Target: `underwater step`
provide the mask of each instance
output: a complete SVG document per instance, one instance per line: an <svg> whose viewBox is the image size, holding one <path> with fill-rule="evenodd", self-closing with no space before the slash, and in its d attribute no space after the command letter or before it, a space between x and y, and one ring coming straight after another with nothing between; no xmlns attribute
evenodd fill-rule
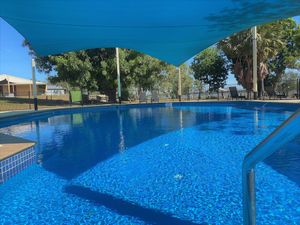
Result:
<svg viewBox="0 0 300 225"><path fill-rule="evenodd" d="M4 182L30 165L35 161L35 154L34 147L35 143L31 141L25 139L12 136L0 133L0 184Z"/></svg>

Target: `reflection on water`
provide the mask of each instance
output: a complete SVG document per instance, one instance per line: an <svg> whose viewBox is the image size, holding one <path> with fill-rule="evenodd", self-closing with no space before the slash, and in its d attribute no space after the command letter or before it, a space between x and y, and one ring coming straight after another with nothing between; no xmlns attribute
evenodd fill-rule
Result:
<svg viewBox="0 0 300 225"><path fill-rule="evenodd" d="M119 150L120 152L124 152L125 148L125 140L123 126L123 114L119 112L121 111L119 109L118 112L119 119L120 135Z"/></svg>
<svg viewBox="0 0 300 225"><path fill-rule="evenodd" d="M20 135L26 138L37 141L38 162L46 169L55 173L67 179L70 179L85 171L99 162L108 158L113 155L126 150L126 148L136 145L142 142L168 132L193 125L203 120L199 114L197 119L194 112L176 110L171 108L150 108L138 109L134 108L129 110L112 110L64 115L55 116L47 119L37 120L33 122L9 127L1 130L14 135ZM185 122L183 118L189 118Z"/></svg>
<svg viewBox="0 0 300 225"><path fill-rule="evenodd" d="M126 151L126 149L148 140L169 132L177 130L182 130L188 127L194 127L201 132L228 132L232 135L245 136L245 135L268 134L287 118L288 114L263 108L256 109L244 107L234 107L230 106L214 107L181 106L179 107L162 107L134 108L113 110L101 110L94 112L78 113L63 115L59 115L47 118L42 118L35 121L1 129L1 132L12 134L36 141L37 141L36 149L38 156L38 162L47 170L67 179L73 178L92 167L98 163L109 158L113 155ZM286 175L299 183L300 178L298 165L300 161L299 144L299 140L283 149L268 159L266 163L270 164L273 168ZM293 151L288 151L291 147Z"/></svg>

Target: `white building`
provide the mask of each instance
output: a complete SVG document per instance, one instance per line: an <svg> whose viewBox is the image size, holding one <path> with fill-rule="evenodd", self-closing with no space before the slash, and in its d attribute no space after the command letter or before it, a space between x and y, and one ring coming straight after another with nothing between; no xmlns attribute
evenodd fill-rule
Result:
<svg viewBox="0 0 300 225"><path fill-rule="evenodd" d="M32 80L27 79L14 76L5 74L0 74L0 96L12 97L19 96L32 96L33 94L33 84ZM45 94L46 87L46 83L37 81L36 83L37 87L37 93L38 95Z"/></svg>
<svg viewBox="0 0 300 225"><path fill-rule="evenodd" d="M57 85L48 84L46 87L46 95L63 95L67 94L67 89L61 86Z"/></svg>

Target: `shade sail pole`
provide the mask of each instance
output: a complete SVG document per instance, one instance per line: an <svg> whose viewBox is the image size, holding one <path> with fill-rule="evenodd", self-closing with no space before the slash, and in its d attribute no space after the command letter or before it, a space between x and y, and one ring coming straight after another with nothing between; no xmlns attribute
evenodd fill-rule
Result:
<svg viewBox="0 0 300 225"><path fill-rule="evenodd" d="M32 57L32 80L33 90L34 106L34 110L38 110L37 92L36 80L35 71L35 61Z"/></svg>
<svg viewBox="0 0 300 225"><path fill-rule="evenodd" d="M118 86L117 88L118 98L118 102L121 103L121 88L120 73L120 69L119 54L119 48L116 48L116 56L117 72L117 82Z"/></svg>
<svg viewBox="0 0 300 225"><path fill-rule="evenodd" d="M253 49L253 87L254 99L257 99L257 94L258 90L257 85L257 27L255 26L250 30L252 31Z"/></svg>
<svg viewBox="0 0 300 225"><path fill-rule="evenodd" d="M181 85L181 74L180 67L178 67L178 96L180 103L181 101L182 90Z"/></svg>

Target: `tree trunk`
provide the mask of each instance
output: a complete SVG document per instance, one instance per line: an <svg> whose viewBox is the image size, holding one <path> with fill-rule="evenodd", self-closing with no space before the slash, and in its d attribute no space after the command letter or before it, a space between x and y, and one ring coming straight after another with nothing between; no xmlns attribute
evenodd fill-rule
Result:
<svg viewBox="0 0 300 225"><path fill-rule="evenodd" d="M199 90L198 95L198 100L201 100L201 90Z"/></svg>
<svg viewBox="0 0 300 225"><path fill-rule="evenodd" d="M111 90L107 90L105 94L108 96L109 100L109 102L116 103L117 101L116 97L116 93L115 89L109 89Z"/></svg>
<svg viewBox="0 0 300 225"><path fill-rule="evenodd" d="M261 95L264 99L265 90L264 85L264 79L261 79Z"/></svg>
<svg viewBox="0 0 300 225"><path fill-rule="evenodd" d="M258 80L257 86L258 88L258 98L261 98L262 96L262 84L261 80Z"/></svg>

